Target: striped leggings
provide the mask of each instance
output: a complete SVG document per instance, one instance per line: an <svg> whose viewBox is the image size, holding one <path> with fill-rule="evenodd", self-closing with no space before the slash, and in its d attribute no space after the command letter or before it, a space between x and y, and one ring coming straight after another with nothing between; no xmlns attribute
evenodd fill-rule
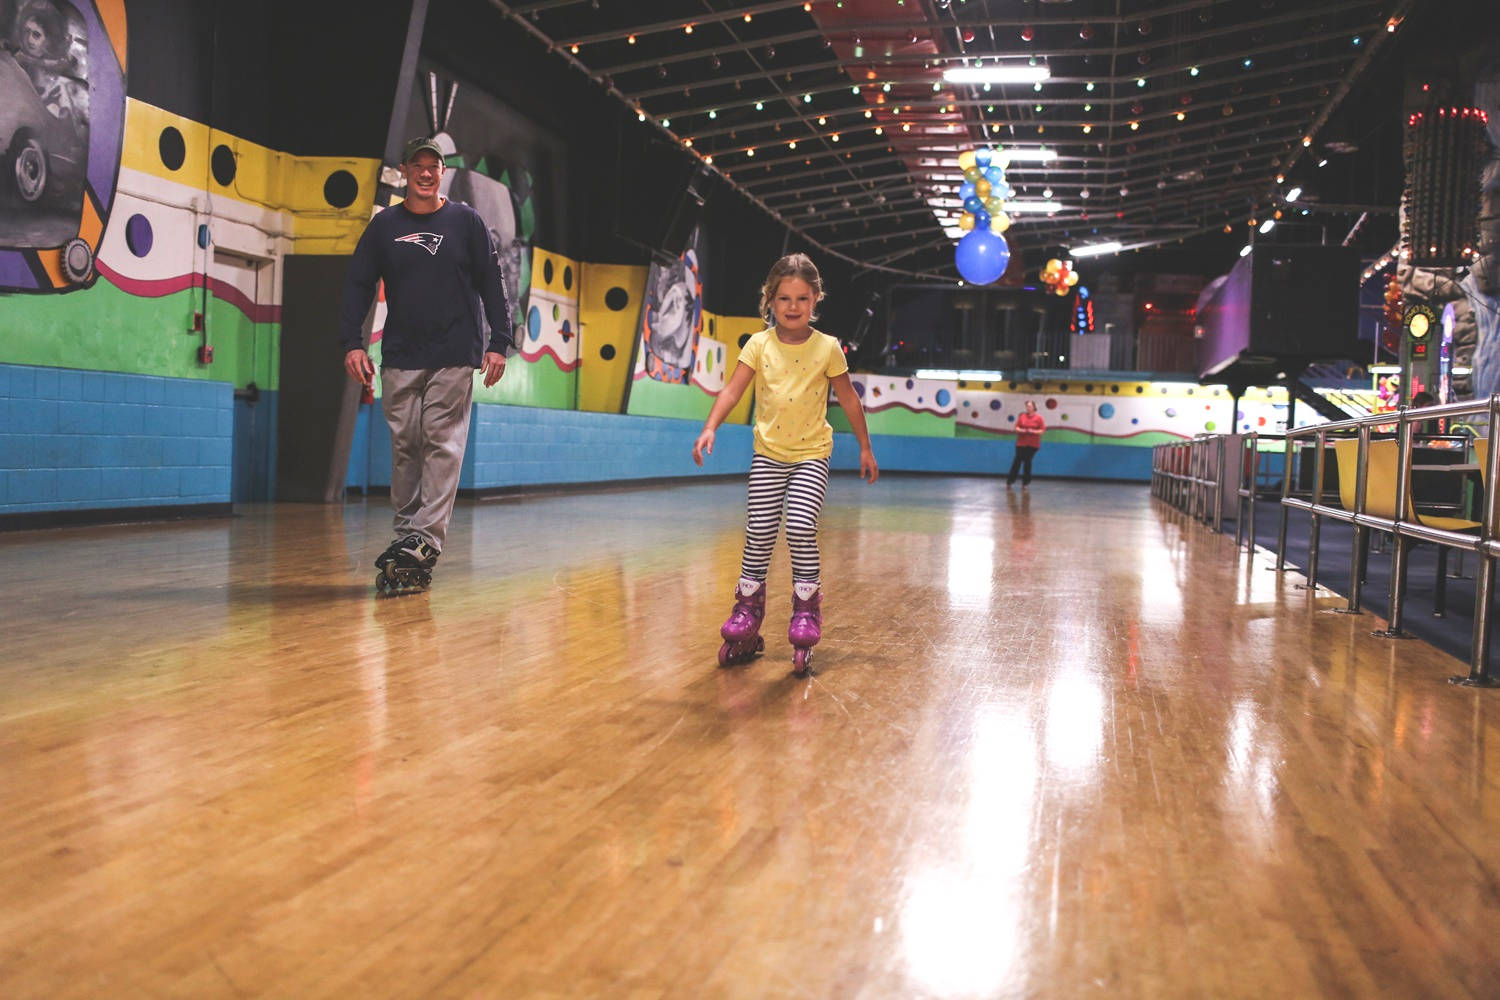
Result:
<svg viewBox="0 0 1500 1000"><path fill-rule="evenodd" d="M794 581L814 581L820 578L820 565L817 537L818 524L829 476L829 460L825 458L788 463L757 454L753 457L749 476L746 537L741 572L744 578L764 581L767 576L772 553L785 509L786 535L792 563Z"/></svg>

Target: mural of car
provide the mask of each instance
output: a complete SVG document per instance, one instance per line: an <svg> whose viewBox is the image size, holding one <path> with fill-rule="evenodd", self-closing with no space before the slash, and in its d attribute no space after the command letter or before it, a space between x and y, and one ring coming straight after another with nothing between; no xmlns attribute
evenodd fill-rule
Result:
<svg viewBox="0 0 1500 1000"><path fill-rule="evenodd" d="M54 116L44 106L25 70L10 52L0 50L0 163L4 168L4 182L0 187L11 190L24 202L35 203L46 197L68 201L81 192L88 149L71 124Z"/></svg>

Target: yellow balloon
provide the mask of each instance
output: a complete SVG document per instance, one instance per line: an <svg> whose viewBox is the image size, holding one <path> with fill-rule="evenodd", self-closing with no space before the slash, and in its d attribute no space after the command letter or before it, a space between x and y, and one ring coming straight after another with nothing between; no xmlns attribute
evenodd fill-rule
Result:
<svg viewBox="0 0 1500 1000"><path fill-rule="evenodd" d="M1050 273L1056 273L1060 271L1062 266L1061 261L1054 258L1047 261L1045 265L1045 272Z"/></svg>
<svg viewBox="0 0 1500 1000"><path fill-rule="evenodd" d="M971 149L961 151L958 155L958 163L961 170L966 170L975 166L975 152Z"/></svg>
<svg viewBox="0 0 1500 1000"><path fill-rule="evenodd" d="M1064 296L1068 294L1068 289L1066 285L1058 285L1055 290L1056 294L1059 296Z"/></svg>
<svg viewBox="0 0 1500 1000"><path fill-rule="evenodd" d="M991 184L988 179L981 176L978 180L974 181L975 193L981 200L989 198L991 191Z"/></svg>
<svg viewBox="0 0 1500 1000"><path fill-rule="evenodd" d="M1078 273L1074 272L1069 272L1066 283L1069 288L1077 285L1079 281Z"/></svg>
<svg viewBox="0 0 1500 1000"><path fill-rule="evenodd" d="M959 225L960 229L966 232L972 230L975 225L975 217L972 213L966 212L959 217Z"/></svg>
<svg viewBox="0 0 1500 1000"><path fill-rule="evenodd" d="M1008 214L1002 212L991 215L991 231L998 234L1002 234L1010 228L1011 222Z"/></svg>

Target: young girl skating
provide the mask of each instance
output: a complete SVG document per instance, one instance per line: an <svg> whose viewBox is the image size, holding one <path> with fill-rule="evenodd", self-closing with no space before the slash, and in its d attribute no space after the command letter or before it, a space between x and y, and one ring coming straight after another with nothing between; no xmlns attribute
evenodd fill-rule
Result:
<svg viewBox="0 0 1500 1000"><path fill-rule="evenodd" d="M809 326L824 295L818 270L805 254L792 254L775 262L764 284L760 308L770 327L750 337L725 388L719 394L693 449L694 462L702 466L704 455L712 453L716 430L754 379L756 386L753 458L749 475L746 540L733 611L721 629L720 667L746 661L765 648L759 631L765 612L766 577L783 512L793 571L793 611L787 636L794 647L794 671L800 675L809 669L813 647L821 639L821 603L818 524L828 480L834 433L826 418L830 382L860 445L860 474L872 484L879 476L862 409L848 374L848 366L837 340Z"/></svg>

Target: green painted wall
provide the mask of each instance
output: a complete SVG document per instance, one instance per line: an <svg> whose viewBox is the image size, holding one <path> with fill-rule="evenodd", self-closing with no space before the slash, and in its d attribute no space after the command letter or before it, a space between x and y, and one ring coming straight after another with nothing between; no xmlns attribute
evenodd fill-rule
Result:
<svg viewBox="0 0 1500 1000"><path fill-rule="evenodd" d="M955 421L950 417L943 417L929 413L917 413L901 407L893 407L883 411L865 414L870 434L877 434L954 438ZM852 430L841 406L834 405L829 408L828 420L836 432Z"/></svg>
<svg viewBox="0 0 1500 1000"><path fill-rule="evenodd" d="M629 389L627 412L633 415L664 417L701 421L706 419L715 397L692 385L659 382L649 377L634 380Z"/></svg>
<svg viewBox="0 0 1500 1000"><path fill-rule="evenodd" d="M196 360L201 335L191 331L192 315L202 304L202 289L190 289L153 299L130 295L102 280L89 289L60 295L0 295L0 362L233 382L239 388L253 381L264 390L278 389L280 325L275 323L253 324L238 308L209 296L207 319L210 340L215 352L213 365L203 366Z"/></svg>
<svg viewBox="0 0 1500 1000"><path fill-rule="evenodd" d="M1180 436L1164 432L1146 431L1133 436L1120 438L1107 438L1071 428L1049 426L1043 436L1044 447L1047 442L1098 445L1112 445L1149 448L1161 444L1180 444L1185 440ZM959 438L983 439L1014 438L1009 434L999 434L979 428L963 425L957 425L955 436Z"/></svg>
<svg viewBox="0 0 1500 1000"><path fill-rule="evenodd" d="M534 361L528 361L518 356L511 357L507 363L505 373L499 383L487 389L477 382L474 397L476 402L494 403L557 409L574 409L576 405L577 383L577 370L565 373L550 356L545 355Z"/></svg>

